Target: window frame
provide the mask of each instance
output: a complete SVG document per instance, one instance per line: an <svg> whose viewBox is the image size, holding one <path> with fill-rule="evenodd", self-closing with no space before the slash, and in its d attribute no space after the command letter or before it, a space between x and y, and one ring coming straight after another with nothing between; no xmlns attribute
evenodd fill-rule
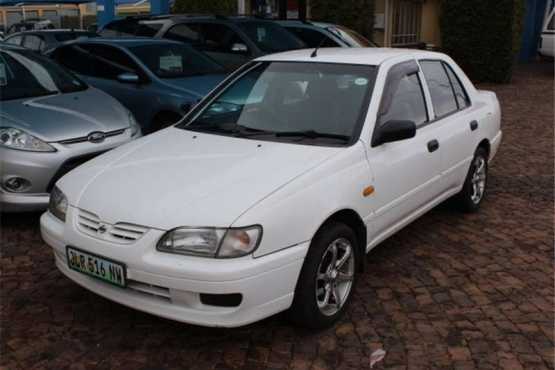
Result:
<svg viewBox="0 0 555 370"><path fill-rule="evenodd" d="M429 102L431 108L434 114L434 118L427 123L430 124L440 121L453 115L463 111L469 109L473 106L473 102L467 90L456 71L451 67L448 62L442 59L426 58L418 59L419 68L423 76L426 87L430 101ZM421 67L421 62L440 62L446 74L450 83L452 93L456 103L457 109L449 113L439 117L436 115L435 108L431 99L431 95L429 87L425 76ZM457 80L463 91L468 102L467 106L461 109L457 100L453 84L449 75L446 68L450 68L450 69L457 79Z"/></svg>
<svg viewBox="0 0 555 370"><path fill-rule="evenodd" d="M304 61L289 60L287 61L249 61L230 74L213 90L196 105L177 123L174 126L178 128L185 128L199 117L205 110L209 106L217 99L233 84L247 74L266 63L288 63L292 64L299 63L312 63ZM368 114L370 110L370 105L376 89L376 83L378 79L379 72L381 67L378 65L362 64L362 66L375 69L372 80L368 82L372 84L365 93L357 121L355 124L351 140L341 147L347 148L356 144L360 139L365 127ZM339 63L331 62L315 62L319 64L345 65L360 66L360 64Z"/></svg>
<svg viewBox="0 0 555 370"><path fill-rule="evenodd" d="M408 59L395 64L390 67L385 78L382 94L380 100L372 134L371 143L374 143L374 137L379 128L380 128L379 119L381 111L381 107L383 102L386 97L386 89L389 85L389 81L393 68L400 67L404 64L407 64L406 70L407 69L416 67L416 70L412 70L404 72L401 78L409 76L416 75L419 82L421 94L422 96L426 114L426 121L415 126L417 130L426 126L433 122L431 118L430 109L426 91L427 86L423 80L422 71L418 62L414 59ZM410 64L414 63L414 66L407 66ZM370 144L373 148L374 145Z"/></svg>

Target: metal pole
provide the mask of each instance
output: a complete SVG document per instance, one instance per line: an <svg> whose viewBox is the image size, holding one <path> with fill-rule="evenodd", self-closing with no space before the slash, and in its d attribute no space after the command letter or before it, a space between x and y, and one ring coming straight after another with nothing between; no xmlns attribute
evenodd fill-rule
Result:
<svg viewBox="0 0 555 370"><path fill-rule="evenodd" d="M298 0L298 16L301 21L305 21L307 18L307 1L305 0Z"/></svg>
<svg viewBox="0 0 555 370"><path fill-rule="evenodd" d="M278 3L278 18L281 19L287 19L287 0L279 0Z"/></svg>

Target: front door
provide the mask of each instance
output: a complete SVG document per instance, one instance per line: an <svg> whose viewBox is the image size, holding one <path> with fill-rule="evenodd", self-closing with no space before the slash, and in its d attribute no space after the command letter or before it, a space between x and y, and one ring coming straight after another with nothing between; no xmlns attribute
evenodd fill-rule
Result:
<svg viewBox="0 0 555 370"><path fill-rule="evenodd" d="M422 84L422 76L415 61L409 61L394 66L389 71L376 123L376 128L393 120L411 120L417 125L416 137L400 141L387 143L369 148L368 157L374 176L374 186L373 205L374 213L371 220L375 233L371 239L371 243L378 242L395 230L397 226L428 205L440 194L440 182L441 148L435 125L430 121Z"/></svg>

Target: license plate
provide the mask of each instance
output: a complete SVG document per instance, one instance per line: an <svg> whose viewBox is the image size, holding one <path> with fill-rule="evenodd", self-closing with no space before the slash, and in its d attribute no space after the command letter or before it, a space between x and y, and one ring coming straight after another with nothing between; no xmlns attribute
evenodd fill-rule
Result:
<svg viewBox="0 0 555 370"><path fill-rule="evenodd" d="M67 245L66 252L68 267L71 269L99 279L117 286L124 287L126 286L126 267L124 264L87 252L78 249Z"/></svg>

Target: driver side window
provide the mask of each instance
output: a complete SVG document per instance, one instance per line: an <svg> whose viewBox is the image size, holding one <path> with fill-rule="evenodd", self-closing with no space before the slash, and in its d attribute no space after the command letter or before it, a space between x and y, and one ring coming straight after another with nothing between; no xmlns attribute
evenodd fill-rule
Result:
<svg viewBox="0 0 555 370"><path fill-rule="evenodd" d="M417 127L429 121L423 89L418 73L418 66L413 62L405 62L391 68L388 75L378 115L377 124L379 127L390 121L396 120L403 121L413 121Z"/></svg>

